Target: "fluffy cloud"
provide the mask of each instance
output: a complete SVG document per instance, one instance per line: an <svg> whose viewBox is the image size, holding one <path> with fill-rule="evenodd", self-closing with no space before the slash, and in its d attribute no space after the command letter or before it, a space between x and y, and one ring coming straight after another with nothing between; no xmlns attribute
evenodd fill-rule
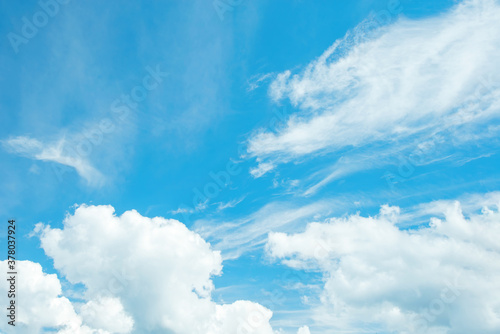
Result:
<svg viewBox="0 0 500 334"><path fill-rule="evenodd" d="M304 232L290 235L282 233L270 233L267 246L270 256L281 260L290 267L316 269L325 272L325 282L320 304L316 310L316 321L330 330L353 330L377 332L416 333L498 333L500 329L500 213L500 193L493 193L483 197L473 197L465 202L463 208L458 201L441 201L418 207L420 215L434 214L429 224L409 229L398 228L397 224L409 219L396 207L383 206L376 217L351 216L344 218L334 218L324 223L310 223Z"/></svg>
<svg viewBox="0 0 500 334"><path fill-rule="evenodd" d="M256 133L249 140L247 152L263 165L254 171L264 172L267 166L312 154L339 151L347 147L360 147L370 144L394 141L391 150L400 145L402 140L410 140L420 142L422 137L432 137L436 132L459 141L477 140L478 135L468 136L465 128L484 123L499 115L500 69L497 65L500 54L500 6L496 0L466 0L448 13L432 18L417 20L401 19L393 24L368 33L361 27L337 42L298 74L286 71L278 75L270 87L270 95L276 101L287 99L300 111L289 119L286 127L275 132L263 131ZM479 137L487 135L496 128L482 130Z"/></svg>
<svg viewBox="0 0 500 334"><path fill-rule="evenodd" d="M42 268L38 263L34 263L30 261L17 261L17 276L16 289L18 293L16 297L16 327L9 326L4 318L0 324L0 328L3 333L31 333L36 334L41 333L41 328L58 328L69 333L92 333L91 328L81 326L82 322L80 317L76 313L70 301L62 295L61 285L56 275L43 273ZM2 296L7 296L8 287L4 278L0 287L0 292ZM3 273L7 272L7 261L0 261L0 267Z"/></svg>
<svg viewBox="0 0 500 334"><path fill-rule="evenodd" d="M80 314L86 325L115 333L193 333L213 334L236 333L273 334L269 321L273 313L261 305L248 301L238 301L232 304L218 305L209 298L214 288L211 277L222 273L222 261L220 252L212 250L210 245L180 222L157 217L152 219L142 216L135 211L128 211L117 217L112 206L81 206L65 219L63 230L38 224L36 228L43 249L54 261L54 267L73 284L82 283L86 289L84 298L87 302L81 308Z"/></svg>
<svg viewBox="0 0 500 334"><path fill-rule="evenodd" d="M299 328L298 333L296 334L310 334L310 331L308 327L306 326Z"/></svg>
<svg viewBox="0 0 500 334"><path fill-rule="evenodd" d="M91 300L81 307L80 314L86 324L93 328L98 328L113 333L128 333L133 329L134 321L124 310L123 306L118 298L106 297L99 297L95 300Z"/></svg>

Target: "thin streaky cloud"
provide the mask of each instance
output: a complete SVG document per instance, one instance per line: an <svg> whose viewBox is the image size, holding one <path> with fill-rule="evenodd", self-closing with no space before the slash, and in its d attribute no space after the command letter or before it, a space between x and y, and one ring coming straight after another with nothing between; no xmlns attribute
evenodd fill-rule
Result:
<svg viewBox="0 0 500 334"><path fill-rule="evenodd" d="M105 180L103 174L94 167L91 164L85 157L76 153L71 154L68 149L69 143L64 137L52 143L43 143L36 139L24 136L20 136L1 141L6 150L11 152L31 159L55 163L74 168L78 174L92 186L101 186Z"/></svg>
<svg viewBox="0 0 500 334"><path fill-rule="evenodd" d="M395 23L381 29L360 41L352 33L337 42L301 72L294 74L290 71L278 74L270 86L270 97L277 101L288 100L300 112L292 115L284 129L273 132L260 131L251 136L248 142L248 153L259 161L259 165L283 163L303 157L381 142L389 142L396 148L400 140L411 138L416 139L445 131L449 137L465 139L462 127L498 120L500 70L497 65L500 53L499 19L500 7L496 1L484 0L464 1L450 12L437 17L418 20L400 19Z"/></svg>

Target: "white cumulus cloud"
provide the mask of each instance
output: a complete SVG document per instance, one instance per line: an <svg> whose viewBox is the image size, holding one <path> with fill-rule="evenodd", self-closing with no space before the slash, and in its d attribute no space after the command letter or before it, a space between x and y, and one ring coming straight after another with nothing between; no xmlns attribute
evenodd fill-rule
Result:
<svg viewBox="0 0 500 334"><path fill-rule="evenodd" d="M273 312L255 302L241 300L230 304L219 305L210 299L213 289L212 276L221 274L222 262L220 252L212 250L210 245L180 222L172 219L142 217L137 211L128 211L117 217L112 206L83 206L77 208L73 215L68 215L64 221L64 227L60 229L38 224L35 230L40 237L42 249L54 260L54 267L73 284L82 283L85 287L84 298L86 302L81 308L80 313L85 325L115 333L145 333L150 332L200 334L248 333L273 334L269 321Z"/></svg>
<svg viewBox="0 0 500 334"><path fill-rule="evenodd" d="M16 261L16 289L17 293L15 297L16 312L15 327L13 327L7 323L5 314L0 324L0 330L4 333L25 333L36 334L41 333L43 328L49 328L60 329L61 332L86 334L97 333L107 333L103 331L93 331L89 328L82 325L82 320L77 314L72 304L66 297L62 296L62 291L60 282L57 275L44 273L40 264L29 261ZM2 284L0 284L0 292L7 303L11 300L6 298L7 294L10 289L10 284L6 279L2 279ZM0 268L4 274L9 271L7 266L8 261L0 261Z"/></svg>
<svg viewBox="0 0 500 334"><path fill-rule="evenodd" d="M306 326L299 328L298 333L296 334L311 334L309 328Z"/></svg>
<svg viewBox="0 0 500 334"><path fill-rule="evenodd" d="M333 218L324 223L309 223L305 231L298 234L270 233L267 248L271 256L294 268L305 268L323 271L325 281L320 303L315 308L316 325L325 328L325 333L347 330L369 332L483 334L500 332L500 205L500 193L492 193L485 196L475 196L465 201L463 208L459 201L440 201L419 207L422 215L433 214L426 225L408 229L399 228L397 224L406 218L397 207L383 206L377 216L369 217L354 215L343 218Z"/></svg>

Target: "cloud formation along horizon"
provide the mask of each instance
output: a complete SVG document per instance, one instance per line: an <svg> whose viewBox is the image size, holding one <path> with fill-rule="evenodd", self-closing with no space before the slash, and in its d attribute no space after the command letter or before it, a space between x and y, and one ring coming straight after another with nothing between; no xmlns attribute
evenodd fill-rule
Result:
<svg viewBox="0 0 500 334"><path fill-rule="evenodd" d="M256 158L259 166L251 170L254 177L260 177L278 164L326 153L336 152L342 155L342 150L380 143L391 143L391 151L406 149L409 141L413 146L440 133L456 145L497 133L499 128L487 122L498 117L500 88L500 70L497 65L500 54L500 36L497 32L500 28L500 6L496 0L467 0L459 4L450 11L435 17L416 20L401 18L394 23L371 32L356 29L337 41L318 58L307 65L305 69L295 74L288 70L278 74L269 89L269 95L276 102L288 100L298 111L289 118L285 128L272 132L261 129L248 138L248 155ZM479 124L485 125L482 132L471 134L469 128ZM366 168L374 165L367 159ZM335 169L330 177L335 179ZM378 150L372 157L380 155Z"/></svg>
<svg viewBox="0 0 500 334"><path fill-rule="evenodd" d="M42 327L59 329L59 333L125 333L165 331L171 333L202 334L246 333L275 334L269 322L273 312L257 303L245 300L239 300L231 304L218 304L210 299L214 288L211 277L222 273L222 259L219 251L214 251L208 243L177 220L158 217L148 219L133 210L116 217L112 206L90 206L82 205L65 218L62 230L38 223L33 233L40 238L42 250L54 261L54 268L72 284L82 284L85 288L80 302L71 302L62 295L61 285L56 275L46 275L39 264L27 261L20 264L24 273L30 272L30 288L23 288L24 298L32 300L31 316L18 318L22 334L38 332ZM63 305L63 317L45 317L53 305ZM28 283L22 274L20 289ZM33 280L41 284L33 285ZM1 328L9 333L9 328ZM43 294L43 298L35 297Z"/></svg>
<svg viewBox="0 0 500 334"><path fill-rule="evenodd" d="M500 234L500 192L472 196L461 203L457 201L438 201L419 206L420 215L432 215L428 224L403 229L396 226L404 220L415 219L415 213L410 217L405 217L398 207L382 206L378 215L371 217L364 217L357 214L342 218L332 218L323 223L309 223L303 232L294 234L270 233L267 245L269 256L293 268L318 270L324 273L324 285L320 297L321 302L314 306L315 329L322 328L327 333L346 330L355 330L372 332L423 333L498 333L500 329L500 249L498 241Z"/></svg>

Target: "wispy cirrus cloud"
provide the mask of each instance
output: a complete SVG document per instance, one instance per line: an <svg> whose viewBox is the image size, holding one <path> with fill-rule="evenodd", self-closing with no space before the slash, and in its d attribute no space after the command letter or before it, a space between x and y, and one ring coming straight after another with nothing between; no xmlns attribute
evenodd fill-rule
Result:
<svg viewBox="0 0 500 334"><path fill-rule="evenodd" d="M333 210L347 207L349 199L327 199L302 205L292 202L272 202L265 205L256 211L246 216L230 221L222 222L218 220L199 220L195 222L195 231L212 243L215 249L221 250L224 259L235 259L239 257L243 254L261 248L265 244L268 233L272 231L292 231L303 225L306 221L329 213Z"/></svg>
<svg viewBox="0 0 500 334"><path fill-rule="evenodd" d="M74 147L74 143L70 143L65 137L63 137L54 142L46 143L40 141L26 136L18 136L2 141L3 146L10 152L32 159L43 161L52 162L73 168L77 171L76 172L92 186L99 186L103 184L104 180L103 174L93 166L90 162L84 155L78 154L76 150L70 149L70 147Z"/></svg>
<svg viewBox="0 0 500 334"><path fill-rule="evenodd" d="M274 101L288 101L299 110L288 119L287 126L276 131L261 130L250 137L248 143L248 151L262 166L275 165L316 155L334 152L340 156L348 148L358 148L377 143L391 143L391 152L417 145L421 140L440 134L449 142L459 141L464 142L476 140L494 130L492 119L497 123L500 106L500 70L497 65L500 54L500 36L496 33L500 28L500 5L495 0L469 0L461 3L449 12L436 17L418 20L400 19L395 23L371 32L360 40L356 30L335 43L301 72L294 74L288 70L277 75L270 86L269 93ZM383 151L376 150L371 157L376 158ZM476 126L484 126L486 131L477 131ZM258 167L254 170L265 172L265 168ZM370 168L371 163L359 168ZM334 171L332 175L343 173Z"/></svg>
<svg viewBox="0 0 500 334"><path fill-rule="evenodd" d="M237 199L234 199L228 202L222 202L216 203L217 205L217 211L222 211L229 208L233 208L235 207L244 200L246 196L243 196Z"/></svg>

